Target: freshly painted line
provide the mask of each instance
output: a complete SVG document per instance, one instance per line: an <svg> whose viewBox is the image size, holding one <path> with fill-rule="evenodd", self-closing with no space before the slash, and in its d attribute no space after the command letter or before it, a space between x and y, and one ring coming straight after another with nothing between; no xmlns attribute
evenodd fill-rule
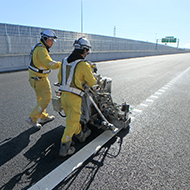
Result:
<svg viewBox="0 0 190 190"><path fill-rule="evenodd" d="M43 178L30 188L27 190L51 190L67 177L70 173L82 165L84 161L88 159L90 156L94 154L108 141L120 131L122 129L117 129L119 130L115 133L114 133L110 131L106 131L104 132L91 142L88 144L83 148L72 156L67 160Z"/></svg>

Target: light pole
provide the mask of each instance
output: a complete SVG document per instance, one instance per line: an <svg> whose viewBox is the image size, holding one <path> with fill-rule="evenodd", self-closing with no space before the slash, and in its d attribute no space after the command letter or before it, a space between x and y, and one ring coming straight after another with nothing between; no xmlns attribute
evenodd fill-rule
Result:
<svg viewBox="0 0 190 190"><path fill-rule="evenodd" d="M115 38L116 34L116 26L114 26L114 34L113 34Z"/></svg>
<svg viewBox="0 0 190 190"><path fill-rule="evenodd" d="M81 35L83 32L83 11L82 0L81 1Z"/></svg>
<svg viewBox="0 0 190 190"><path fill-rule="evenodd" d="M157 37L157 33L155 34L156 44L156 51L157 49L158 40Z"/></svg>
<svg viewBox="0 0 190 190"><path fill-rule="evenodd" d="M179 48L179 39L177 39L177 48Z"/></svg>

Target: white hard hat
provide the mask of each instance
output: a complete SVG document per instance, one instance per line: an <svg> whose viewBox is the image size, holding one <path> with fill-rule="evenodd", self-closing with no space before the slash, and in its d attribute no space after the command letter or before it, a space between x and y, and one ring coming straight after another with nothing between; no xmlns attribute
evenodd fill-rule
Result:
<svg viewBox="0 0 190 190"><path fill-rule="evenodd" d="M57 37L54 31L52 30L46 29L48 30L43 30L45 31L41 32L41 37L44 38L44 37L48 39L49 38L53 39L55 41L56 38L57 40Z"/></svg>
<svg viewBox="0 0 190 190"><path fill-rule="evenodd" d="M73 45L75 48L76 49L85 49L85 48L89 50L91 49L91 45L89 41L84 37L79 38L77 41L76 39Z"/></svg>

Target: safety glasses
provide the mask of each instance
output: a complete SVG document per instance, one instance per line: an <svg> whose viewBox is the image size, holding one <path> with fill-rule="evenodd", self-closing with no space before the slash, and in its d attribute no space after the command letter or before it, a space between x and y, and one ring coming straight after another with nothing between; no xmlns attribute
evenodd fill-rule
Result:
<svg viewBox="0 0 190 190"><path fill-rule="evenodd" d="M47 38L49 39L55 42L56 42L56 39L52 38Z"/></svg>

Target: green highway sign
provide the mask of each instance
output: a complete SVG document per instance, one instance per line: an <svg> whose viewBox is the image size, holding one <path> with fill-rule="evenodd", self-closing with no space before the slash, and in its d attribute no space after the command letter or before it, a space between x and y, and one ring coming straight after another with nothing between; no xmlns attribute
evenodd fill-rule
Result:
<svg viewBox="0 0 190 190"><path fill-rule="evenodd" d="M162 43L176 43L177 39L178 38L170 37L165 37L167 38L162 38Z"/></svg>

